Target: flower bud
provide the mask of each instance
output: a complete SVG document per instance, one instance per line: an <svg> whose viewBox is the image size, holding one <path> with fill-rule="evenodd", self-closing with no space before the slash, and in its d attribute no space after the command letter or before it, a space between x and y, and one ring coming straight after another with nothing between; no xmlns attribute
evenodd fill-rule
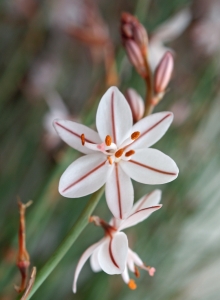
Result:
<svg viewBox="0 0 220 300"><path fill-rule="evenodd" d="M154 90L156 94L162 93L166 91L165 90L170 81L173 70L174 64L173 56L170 52L166 52L160 61L156 69L154 79Z"/></svg>
<svg viewBox="0 0 220 300"><path fill-rule="evenodd" d="M128 13L122 13L121 20L121 33L124 43L129 39L133 40L137 45L140 49L143 54L145 55L146 51L147 51L148 39L147 33L144 27L139 21L139 20L132 15Z"/></svg>
<svg viewBox="0 0 220 300"><path fill-rule="evenodd" d="M135 123L140 120L143 116L144 112L144 103L142 98L134 89L130 88L126 91L125 95L125 99L126 98L129 105L131 109L134 123Z"/></svg>
<svg viewBox="0 0 220 300"><path fill-rule="evenodd" d="M143 77L146 77L147 74L145 65L143 57L139 48L137 44L132 40L127 40L125 43L125 48L129 59L131 63L136 69L139 74Z"/></svg>
<svg viewBox="0 0 220 300"><path fill-rule="evenodd" d="M138 22L139 23L136 23L133 29L133 36L134 40L140 48L143 54L146 53L148 44L148 36L146 31L143 25Z"/></svg>

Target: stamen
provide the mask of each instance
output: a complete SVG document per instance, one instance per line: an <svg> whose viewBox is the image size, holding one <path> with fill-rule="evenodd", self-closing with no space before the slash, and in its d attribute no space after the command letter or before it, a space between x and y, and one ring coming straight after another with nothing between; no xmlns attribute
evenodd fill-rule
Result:
<svg viewBox="0 0 220 300"><path fill-rule="evenodd" d="M135 131L137 132L133 132L131 135L131 139L133 140L135 140L140 136L140 132L139 131Z"/></svg>
<svg viewBox="0 0 220 300"><path fill-rule="evenodd" d="M132 290L134 290L138 287L137 286L134 280L132 279L131 279L128 284L128 287Z"/></svg>
<svg viewBox="0 0 220 300"><path fill-rule="evenodd" d="M148 271L150 276L154 276L154 274L156 270L154 267L150 267L149 271Z"/></svg>
<svg viewBox="0 0 220 300"><path fill-rule="evenodd" d="M137 278L141 277L140 276L140 273L137 267L135 265L135 269L134 273Z"/></svg>
<svg viewBox="0 0 220 300"><path fill-rule="evenodd" d="M81 140L83 147L85 143L85 135L83 133L81 136Z"/></svg>
<svg viewBox="0 0 220 300"><path fill-rule="evenodd" d="M124 156L128 157L136 153L135 152L134 150L130 150L124 154L126 155Z"/></svg>
<svg viewBox="0 0 220 300"><path fill-rule="evenodd" d="M107 158L109 162L110 166L111 164L112 166L113 162L110 156L107 157Z"/></svg>
<svg viewBox="0 0 220 300"><path fill-rule="evenodd" d="M105 142L106 146L110 146L112 142L112 140L110 136L108 134L105 139Z"/></svg>
<svg viewBox="0 0 220 300"><path fill-rule="evenodd" d="M123 147L122 149L120 149L115 153L115 157L118 158L120 158L122 155L124 151Z"/></svg>
<svg viewBox="0 0 220 300"><path fill-rule="evenodd" d="M142 266L140 266L141 268L146 270L146 272L147 270L150 276L154 276L154 274L156 271L157 270L153 267L149 266L146 266L145 264Z"/></svg>

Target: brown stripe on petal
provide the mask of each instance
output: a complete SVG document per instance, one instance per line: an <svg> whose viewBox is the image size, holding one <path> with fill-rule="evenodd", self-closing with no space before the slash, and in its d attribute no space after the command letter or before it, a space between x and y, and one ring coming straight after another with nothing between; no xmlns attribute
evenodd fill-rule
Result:
<svg viewBox="0 0 220 300"><path fill-rule="evenodd" d="M159 121L153 125L145 131L142 133L140 135L137 140L133 140L135 141L132 143L132 147L134 145L136 141L138 141L144 136L152 130L162 122L168 117L172 115L170 113L168 114ZM130 146L129 144L128 146L124 147L126 148Z"/></svg>
<svg viewBox="0 0 220 300"><path fill-rule="evenodd" d="M136 209L137 212L143 204L151 195L154 191L152 191L152 192L146 195L143 199L139 205Z"/></svg>
<svg viewBox="0 0 220 300"><path fill-rule="evenodd" d="M128 162L135 164L148 169L152 171L166 175L177 175L177 174L173 172L169 172L158 169L152 167L141 163L133 160L129 160Z"/></svg>
<svg viewBox="0 0 220 300"><path fill-rule="evenodd" d="M136 211L127 218L128 221L133 215L139 214L138 213L140 212L151 209L159 209L163 206L161 205L156 205L158 206L153 206L141 209Z"/></svg>
<svg viewBox="0 0 220 300"><path fill-rule="evenodd" d="M113 255L111 247L112 243L112 239L111 238L109 245L109 251L110 257L114 265L118 268L119 268L119 267L114 258Z"/></svg>
<svg viewBox="0 0 220 300"><path fill-rule="evenodd" d="M57 122L55 122L55 124L63 129L77 137L81 140L81 135L69 129ZM85 137L84 140L84 141L94 144L94 142L90 140Z"/></svg>
<svg viewBox="0 0 220 300"><path fill-rule="evenodd" d="M116 134L115 123L114 108L114 92L112 92L111 99L111 117L112 129L113 137L113 141L114 143L118 142L116 140Z"/></svg>
<svg viewBox="0 0 220 300"><path fill-rule="evenodd" d="M116 178L116 182L117 194L118 198L119 214L121 220L122 218L122 212L121 201L120 186L119 182L118 169L118 165L116 162L115 167Z"/></svg>
<svg viewBox="0 0 220 300"><path fill-rule="evenodd" d="M63 190L62 192L64 192L71 188L72 187L77 184L84 179L90 175L94 172L101 168L106 162L105 160L104 162L99 165L93 169L89 172L87 173L76 181Z"/></svg>

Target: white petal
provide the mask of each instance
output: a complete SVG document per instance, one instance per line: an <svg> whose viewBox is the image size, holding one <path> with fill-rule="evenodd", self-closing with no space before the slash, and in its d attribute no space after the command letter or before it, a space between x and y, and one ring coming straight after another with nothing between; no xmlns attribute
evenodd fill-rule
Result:
<svg viewBox="0 0 220 300"><path fill-rule="evenodd" d="M155 211L161 208L162 206L163 205L159 205L151 207L150 207L139 210L133 214L128 217L127 219L122 222L118 230L122 230L135 225L141 222L147 218Z"/></svg>
<svg viewBox="0 0 220 300"><path fill-rule="evenodd" d="M148 194L144 195L141 199L136 202L132 209L131 214L132 214L138 210L149 207L158 205L161 199L162 190L157 189Z"/></svg>
<svg viewBox="0 0 220 300"><path fill-rule="evenodd" d="M131 272L135 273L135 266L133 258L130 253L131 253L131 249L129 247L128 252L127 263L128 267Z"/></svg>
<svg viewBox="0 0 220 300"><path fill-rule="evenodd" d="M127 174L133 179L139 182L146 184L161 184L169 182L175 179L178 175L179 170L176 164L170 157L155 149L144 149L140 150L137 150L130 160L126 161L120 161L120 165Z"/></svg>
<svg viewBox="0 0 220 300"><path fill-rule="evenodd" d="M123 220L121 219L117 219L113 217L112 217L109 222L109 226L110 225L116 228L116 229L119 228L119 227L122 221L123 223Z"/></svg>
<svg viewBox="0 0 220 300"><path fill-rule="evenodd" d="M124 271L121 275L125 283L128 284L130 280L130 279L127 266L125 266L125 270Z"/></svg>
<svg viewBox="0 0 220 300"><path fill-rule="evenodd" d="M142 266L143 265L143 261L141 259L137 254L137 253L133 251L129 248L128 251L128 258L130 259L128 259L130 263L132 260L133 264L133 265L131 264L129 264L129 268L133 273L135 269L134 270L134 264L138 266Z"/></svg>
<svg viewBox="0 0 220 300"><path fill-rule="evenodd" d="M87 260L95 250L98 247L104 242L103 239L98 242L90 246L82 255L77 265L74 276L73 287L73 292L76 293L76 286L78 277L81 270Z"/></svg>
<svg viewBox="0 0 220 300"><path fill-rule="evenodd" d="M92 269L94 272L98 272L102 270L99 263L98 259L98 255L99 249L98 247L93 253L90 258L90 265Z"/></svg>
<svg viewBox="0 0 220 300"><path fill-rule="evenodd" d="M81 139L81 135L84 134L85 136L85 141L91 143L97 144L101 143L101 140L98 134L98 133L91 129L90 128L78 123L66 120L54 120L53 126L54 124L55 129L62 140L75 149L85 154L94 153L94 151L82 145Z"/></svg>
<svg viewBox="0 0 220 300"><path fill-rule="evenodd" d="M155 39L162 41L165 43L169 42L173 40L179 36L186 28L189 24L192 18L192 14L189 8L184 8L176 14L163 23L158 27L156 29L152 34Z"/></svg>
<svg viewBox="0 0 220 300"><path fill-rule="evenodd" d="M134 196L133 186L130 178L121 168L119 163L115 163L114 166L113 170L106 183L105 194L106 192L106 200L109 208L115 218L122 219L126 218L127 216L130 212L132 208Z"/></svg>
<svg viewBox="0 0 220 300"><path fill-rule="evenodd" d="M127 236L122 232L117 232L119 233L115 233L112 239L109 238L105 243L101 245L99 250L98 257L99 263L103 271L111 275L116 274L120 274L124 271L126 263L128 250L128 243Z"/></svg>
<svg viewBox="0 0 220 300"><path fill-rule="evenodd" d="M107 91L102 98L99 104L96 117L96 123L97 129L102 140L104 141L107 135L111 136L114 143L118 145L122 142L123 139L127 138L130 133L130 130L132 126L132 115L130 107L122 93L118 89L117 87L110 87Z"/></svg>
<svg viewBox="0 0 220 300"><path fill-rule="evenodd" d="M134 132L138 131L140 132L140 136L129 146L125 149L127 150L131 149L135 150L136 149L147 148L156 143L166 132L172 122L173 118L173 113L171 112L161 112L159 113L153 114L144 118L139 121L132 127L131 131Z"/></svg>
<svg viewBox="0 0 220 300"><path fill-rule="evenodd" d="M62 196L69 198L75 198L84 196L90 194L94 192L104 185L113 167L106 160L106 156L99 152L100 153L94 154L89 154L79 158L70 165L66 170L61 177L59 185L59 191Z"/></svg>

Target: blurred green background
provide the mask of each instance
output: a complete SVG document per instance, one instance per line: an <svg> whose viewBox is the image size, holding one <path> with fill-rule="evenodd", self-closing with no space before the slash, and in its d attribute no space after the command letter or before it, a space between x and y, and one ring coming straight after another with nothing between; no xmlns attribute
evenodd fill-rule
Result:
<svg viewBox="0 0 220 300"><path fill-rule="evenodd" d="M129 290L119 275L110 276L102 272L94 274L87 263L80 274L77 295L72 294L72 284L75 267L83 251L103 235L102 230L92 225L87 226L68 253L36 293L32 299L96 299L197 300L218 300L220 293L219 277L220 257L220 121L219 57L220 47L220 5L219 0L208 1L204 0L189 1L185 0L166 1L160 0L130 0L110 1L98 0L93 2L97 24L93 24L95 33L106 34L114 46L115 57L120 79L119 87L124 92L127 87L134 87L144 98L146 86L128 62L120 40L119 23L121 11L126 11L135 14L146 27L151 37L157 27L185 8L189 10L190 20L186 29L174 38L169 40L167 45L175 51L175 72L168 92L155 111L171 110L176 115L173 124L163 139L156 144L155 148L159 149L174 159L179 167L180 175L173 183L155 187L163 190L163 208L141 224L126 231L131 248L139 254L144 261L158 270L153 278L143 271L136 281L138 288L134 291ZM0 158L1 170L0 193L0 300L17 299L13 286L20 283L20 275L16 265L18 221L19 217L16 196L20 196L24 203L31 199L35 202L27 211L27 247L33 265L40 269L58 246L87 203L88 197L73 200L61 197L57 190L59 179L64 170L79 154L65 145L56 137L50 125L53 118L63 116L94 126L96 109L100 98L107 88L102 48L95 42L82 41L69 29L75 28L91 29L90 18L82 1L72 0L37 1L33 0L9 0L0 2L0 129L1 145ZM103 197L94 213L107 220L110 215ZM155 188L135 183L135 200Z"/></svg>

